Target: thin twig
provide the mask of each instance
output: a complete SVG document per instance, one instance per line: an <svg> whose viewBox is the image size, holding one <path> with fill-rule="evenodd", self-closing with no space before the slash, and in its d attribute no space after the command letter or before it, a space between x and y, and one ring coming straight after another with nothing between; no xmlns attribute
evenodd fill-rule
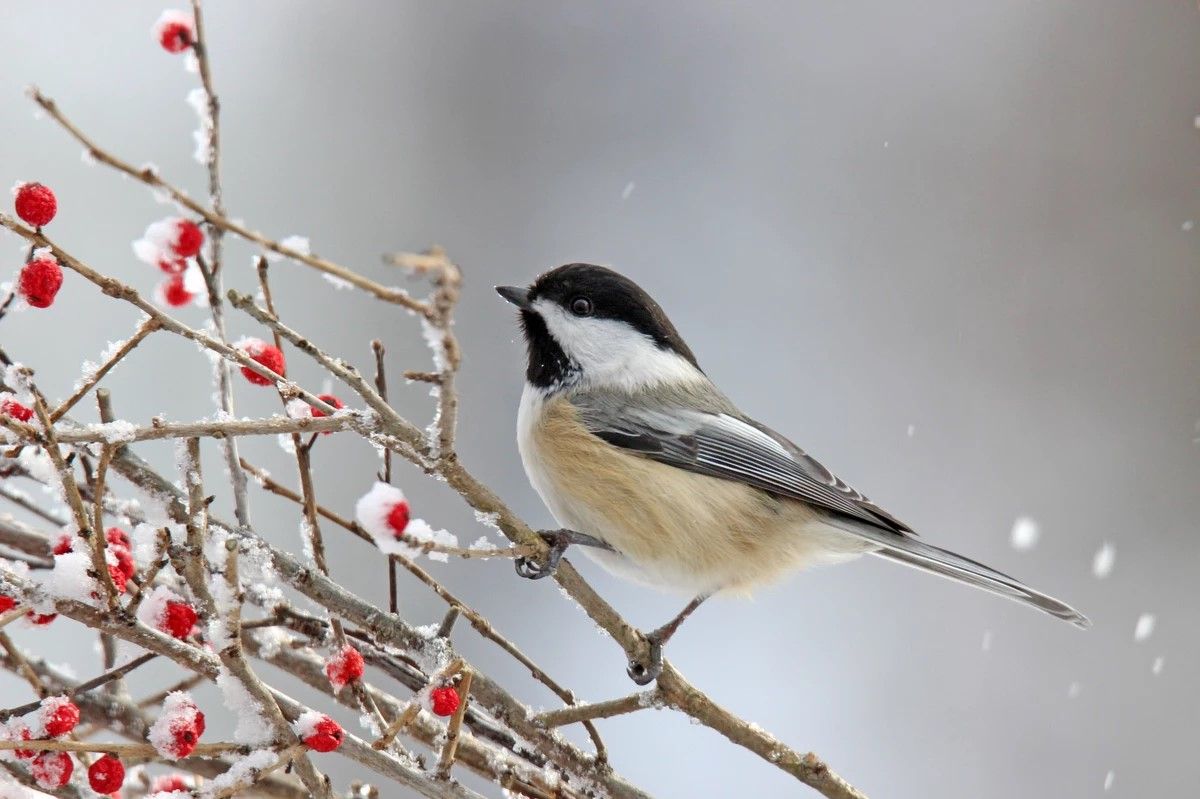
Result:
<svg viewBox="0 0 1200 799"><path fill-rule="evenodd" d="M56 422L64 416L81 399L110 371L119 363L148 336L160 327L160 323L156 319L148 318L141 323L131 338L124 342L113 355L96 369L91 375L81 383L74 393L50 414L51 421Z"/></svg>
<svg viewBox="0 0 1200 799"><path fill-rule="evenodd" d="M455 760L459 742L459 735L469 702L470 688L472 680L472 671L467 668L463 670L461 679L456 689L460 699L459 704L452 716L447 726L446 739L439 756L436 773L440 779L449 779L451 770Z"/></svg>

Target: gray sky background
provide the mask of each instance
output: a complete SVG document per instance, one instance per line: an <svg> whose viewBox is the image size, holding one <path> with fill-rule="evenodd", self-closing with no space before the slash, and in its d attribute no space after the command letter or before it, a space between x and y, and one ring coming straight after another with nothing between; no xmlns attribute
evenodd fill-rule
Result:
<svg viewBox="0 0 1200 799"><path fill-rule="evenodd" d="M704 607L670 646L670 659L714 698L803 751L814 750L873 797L1098 797L1112 769L1112 796L1188 795L1200 728L1200 537L1200 267L1200 180L1200 13L1192 2L1158 0L715 3L213 2L207 15L223 123L228 212L273 236L308 235L316 251L390 284L403 280L378 261L380 252L443 244L467 274L458 328L463 348L461 447L464 460L534 525L552 524L522 473L512 437L523 358L511 311L490 290L567 261L605 262L631 275L660 300L711 375L748 412L789 436L935 543L964 552L1075 604L1096 622L1087 634L984 594L874 560L793 576L749 602L728 600ZM191 157L195 117L183 100L195 79L149 38L159 3L9 3L0 4L0 182L38 179L56 188L61 209L51 234L95 266L149 291L157 278L129 250L148 223L170 212L139 187L80 161L79 148L49 122L35 120L22 87L35 82L99 142L202 195L204 174ZM629 692L622 654L551 586L519 581L506 563L433 564L434 571L563 682L591 701ZM651 711L601 724L618 770L662 797L792 796L806 793L783 774L679 716ZM296 265L279 264L274 279L281 314L325 347L368 368L370 338L388 342L392 373L428 363L415 322ZM80 364L132 330L136 316L70 275L55 308L4 319L0 342L35 368L49 395L69 395ZM159 335L109 379L120 414L140 422L159 412L180 420L211 414L207 364L191 345ZM321 501L348 512L371 480L375 454L349 438L330 437L316 452ZM457 497L404 466L398 471L417 514L471 542L484 531ZM635 624L656 626L682 599L621 583L578 556L583 571ZM332 549L333 573L383 603L386 572L376 553L352 541ZM554 699L465 628L461 648L537 706ZM48 630L17 630L20 642L62 661L80 654L79 629L62 620ZM253 518L273 539L299 550L295 508L255 494ZM246 444L245 454L294 484L289 460L270 439ZM442 607L409 581L401 602L417 624L438 620ZM1008 532L1022 514L1040 522L1043 537L1032 551L1014 551ZM228 283L252 289L251 248L229 246ZM239 413L273 413L273 393L238 383ZM422 387L397 390L397 406L418 421L430 410ZM1116 545L1116 567L1105 581L1091 575L1092 557L1105 541ZM28 700L21 683L0 678L0 706ZM293 354L291 374L320 388L317 368ZM1135 620L1146 611L1159 619L1149 640L1133 641ZM166 466L172 450L155 444L141 451ZM340 779L354 774L344 760L326 758ZM0 245L17 267L17 240ZM235 316L235 334L259 332ZM98 668L87 652L79 676Z"/></svg>

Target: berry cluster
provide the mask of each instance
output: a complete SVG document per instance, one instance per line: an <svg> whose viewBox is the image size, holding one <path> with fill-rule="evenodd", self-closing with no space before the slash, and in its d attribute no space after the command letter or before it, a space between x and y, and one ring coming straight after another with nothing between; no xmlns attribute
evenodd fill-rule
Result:
<svg viewBox="0 0 1200 799"><path fill-rule="evenodd" d="M80 709L64 695L45 698L30 720L15 719L0 727L3 739L29 741L61 738L71 733L80 720ZM12 752L17 759L28 762L30 773L40 787L49 790L60 788L68 782L74 770L74 761L68 753L58 751L17 749Z"/></svg>
<svg viewBox="0 0 1200 799"><path fill-rule="evenodd" d="M48 248L32 250L18 277L17 290L31 307L46 308L52 305L63 283L63 270ZM15 210L18 217L38 230L52 221L57 211L57 202L54 192L47 186L34 182L23 182L13 188Z"/></svg>
<svg viewBox="0 0 1200 799"><path fill-rule="evenodd" d="M204 243L204 235L199 225L188 219L180 217L169 217L149 224L141 239L134 242L133 249L136 257L165 273L165 279L156 287L155 298L160 304L172 307L181 307L193 301L199 290L199 270L192 260L198 256Z"/></svg>

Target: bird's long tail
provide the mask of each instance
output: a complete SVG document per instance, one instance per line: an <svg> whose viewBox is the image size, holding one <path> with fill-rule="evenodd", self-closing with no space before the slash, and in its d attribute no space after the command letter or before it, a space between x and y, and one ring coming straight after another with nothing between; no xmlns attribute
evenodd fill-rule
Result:
<svg viewBox="0 0 1200 799"><path fill-rule="evenodd" d="M973 586L1028 605L1084 629L1091 626L1089 619L1073 608L1061 601L1028 587L1016 579L975 561L926 543L914 537L899 535L848 520L838 525L880 546L873 554L909 566Z"/></svg>

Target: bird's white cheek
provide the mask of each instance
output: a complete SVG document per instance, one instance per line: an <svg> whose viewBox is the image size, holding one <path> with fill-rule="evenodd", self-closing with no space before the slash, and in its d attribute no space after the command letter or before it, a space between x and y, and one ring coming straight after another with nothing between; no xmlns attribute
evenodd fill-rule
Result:
<svg viewBox="0 0 1200 799"><path fill-rule="evenodd" d="M610 319L573 317L559 306L544 300L534 302L534 308L545 320L548 330L566 354L580 369L582 380L592 385L624 389L632 391L666 383L690 382L704 379L702 373L677 353L658 347L653 340L623 322Z"/></svg>

